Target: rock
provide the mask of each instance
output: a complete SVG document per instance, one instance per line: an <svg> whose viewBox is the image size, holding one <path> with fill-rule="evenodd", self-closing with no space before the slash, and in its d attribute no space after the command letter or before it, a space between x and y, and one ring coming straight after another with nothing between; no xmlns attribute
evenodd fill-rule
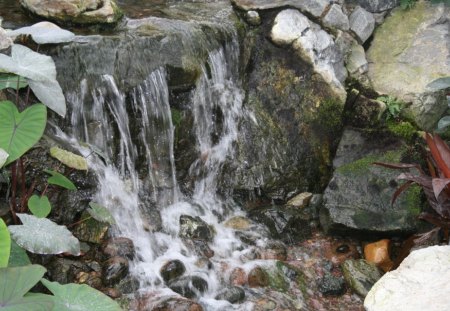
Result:
<svg viewBox="0 0 450 311"><path fill-rule="evenodd" d="M279 260L283 261L287 259L287 251L286 247L283 242L277 241L269 241L265 246L261 248L260 252L261 256L261 259L270 260Z"/></svg>
<svg viewBox="0 0 450 311"><path fill-rule="evenodd" d="M248 11L245 16L247 23L253 26L257 26L261 24L261 19L259 13L256 11Z"/></svg>
<svg viewBox="0 0 450 311"><path fill-rule="evenodd" d="M318 290L323 294L326 296L340 296L344 294L346 290L346 285L344 279L341 277L337 277L330 274L326 274L318 283Z"/></svg>
<svg viewBox="0 0 450 311"><path fill-rule="evenodd" d="M352 13L349 18L350 25L350 29L354 32L360 42L363 43L371 36L374 30L375 26L375 20L372 14L360 7L357 7Z"/></svg>
<svg viewBox="0 0 450 311"><path fill-rule="evenodd" d="M119 256L124 257L129 259L133 259L135 255L135 250L133 242L129 239L124 237L118 237L116 238L112 238L106 241L102 246L102 251L106 258L110 258L115 256Z"/></svg>
<svg viewBox="0 0 450 311"><path fill-rule="evenodd" d="M442 4L432 5L428 2L418 2L411 10L394 9L383 24L377 29L370 47L367 52L367 59L369 63L369 69L368 76L375 91L381 94L388 94L406 103L412 104L401 112L413 121L420 127L426 131L434 130L438 121L447 109L447 103L444 91L433 91L427 88L428 84L441 77L448 76L450 69L450 47L447 39L449 35L450 22L447 17L450 13L450 8Z"/></svg>
<svg viewBox="0 0 450 311"><path fill-rule="evenodd" d="M212 241L214 235L209 225L205 222L198 216L194 217L186 215L181 215L179 220L180 224L179 237L186 239L195 239L208 241Z"/></svg>
<svg viewBox="0 0 450 311"><path fill-rule="evenodd" d="M404 260L396 270L386 273L371 289L365 299L364 306L367 311L401 310L416 311L422 310L433 311L447 310L450 305L450 295L448 295L448 281L450 277L450 246L434 246L414 251Z"/></svg>
<svg viewBox="0 0 450 311"><path fill-rule="evenodd" d="M308 192L304 192L297 195L288 201L286 204L288 206L296 208L303 208L307 206L313 195L313 194Z"/></svg>
<svg viewBox="0 0 450 311"><path fill-rule="evenodd" d="M330 0L303 0L301 1L293 0L232 0L232 3L241 9L246 10L261 10L278 8L288 6L293 7L299 9L304 12L311 14L316 17L320 17L326 9L330 3Z"/></svg>
<svg viewBox="0 0 450 311"><path fill-rule="evenodd" d="M168 282L168 287L175 292L187 298L194 298L200 296L200 294L205 292L208 288L208 283L202 278L198 276L183 276L173 280L169 284Z"/></svg>
<svg viewBox="0 0 450 311"><path fill-rule="evenodd" d="M50 280L58 282L62 284L66 284L72 282L76 277L78 275L82 272L88 272L90 269L81 262L63 258L55 257L46 266L48 270L47 274L48 274Z"/></svg>
<svg viewBox="0 0 450 311"><path fill-rule="evenodd" d="M365 259L369 262L374 264L379 267L386 272L391 270L394 264L390 258L390 250L389 248L390 244L390 240L386 239L382 239L382 240L365 245L364 249L364 253Z"/></svg>
<svg viewBox="0 0 450 311"><path fill-rule="evenodd" d="M236 286L244 286L247 282L247 275L244 269L238 267L236 268L235 268L231 271L229 279L230 284Z"/></svg>
<svg viewBox="0 0 450 311"><path fill-rule="evenodd" d="M227 287L223 289L216 295L215 299L220 300L225 300L233 304L242 302L245 298L245 292L241 287L235 286L231 286L233 287Z"/></svg>
<svg viewBox="0 0 450 311"><path fill-rule="evenodd" d="M160 270L160 274L163 279L166 283L171 281L172 280L177 278L184 274L186 270L184 264L179 260L171 260L162 266Z"/></svg>
<svg viewBox="0 0 450 311"><path fill-rule="evenodd" d="M352 290L362 297L366 297L366 296L374 284L381 278L382 274L378 268L373 264L370 263L363 259L357 260L347 260L341 265L345 280Z"/></svg>
<svg viewBox="0 0 450 311"><path fill-rule="evenodd" d="M325 26L330 28L344 30L342 31L347 31L350 29L349 20L347 16L342 12L342 8L337 4L332 4L329 10L326 14L323 19L323 22Z"/></svg>
<svg viewBox="0 0 450 311"><path fill-rule="evenodd" d="M32 13L41 17L61 23L90 24L116 24L123 14L115 2L115 0L90 0L86 1L80 0L57 0L53 1L41 0L20 0L22 6Z"/></svg>
<svg viewBox="0 0 450 311"><path fill-rule="evenodd" d="M101 244L106 236L109 228L109 224L97 221L91 217L89 213L83 211L81 219L86 219L76 226L73 232L74 236L78 238L81 241L99 244Z"/></svg>
<svg viewBox="0 0 450 311"><path fill-rule="evenodd" d="M349 109L352 113L347 115L347 124L354 127L359 128L375 128L380 125L383 120L384 113L386 109L386 105L384 102L370 99L359 93L356 89L352 89L349 93L348 105Z"/></svg>
<svg viewBox="0 0 450 311"><path fill-rule="evenodd" d="M114 288L105 288L101 291L106 295L112 298L112 299L116 299L122 297L122 294L118 289Z"/></svg>
<svg viewBox="0 0 450 311"><path fill-rule="evenodd" d="M353 0L351 1L356 2L362 7L366 10L372 13L377 13L386 11L391 9L394 8L399 5L399 0Z"/></svg>
<svg viewBox="0 0 450 311"><path fill-rule="evenodd" d="M224 224L224 226L235 230L245 230L249 229L251 225L251 221L248 219L244 217L240 216L234 216L226 221Z"/></svg>
<svg viewBox="0 0 450 311"><path fill-rule="evenodd" d="M262 268L258 266L257 266L250 271L248 275L248 283L249 287L265 287L269 285L269 277L266 271Z"/></svg>
<svg viewBox="0 0 450 311"><path fill-rule="evenodd" d="M0 51L8 48L13 44L13 40L9 37L4 29L0 27Z"/></svg>
<svg viewBox="0 0 450 311"><path fill-rule="evenodd" d="M357 78L361 75L366 73L368 70L368 60L367 62L365 51L362 45L361 45L356 42L354 42L351 47L351 49L346 60L346 67L350 75L351 76Z"/></svg>
<svg viewBox="0 0 450 311"><path fill-rule="evenodd" d="M401 233L406 234L414 231L417 225L417 217L420 212L420 188L411 188L400 196L392 206L391 203L392 196L398 186L396 179L399 172L371 164L376 161L399 163L403 153L403 144L398 140L389 136L385 136L381 133L347 129L343 135L334 160L334 164L336 168L334 175L324 193L324 204L320 212L320 221L323 228L326 232L340 232L364 234L388 234Z"/></svg>
<svg viewBox="0 0 450 311"><path fill-rule="evenodd" d="M296 50L303 59L313 65L314 70L331 86L335 93L341 100L345 101L346 93L342 83L346 80L347 72L344 66L344 58L331 36L297 10L289 9L280 12L276 17L270 35L273 42L279 45L293 45L294 50Z"/></svg>
<svg viewBox="0 0 450 311"><path fill-rule="evenodd" d="M154 302L154 296L148 295L148 297L144 296L139 298L131 303L130 307L125 310L148 311L203 311L202 306L191 300L185 299L181 297L163 297Z"/></svg>
<svg viewBox="0 0 450 311"><path fill-rule="evenodd" d="M100 289L103 288L103 285L101 273L93 271L94 272L79 272L76 276L74 282L80 284L85 284L96 289Z"/></svg>
<svg viewBox="0 0 450 311"><path fill-rule="evenodd" d="M215 252L211 249L206 241L197 239L189 240L184 239L183 242L187 247L189 249L193 251L196 255L201 257L210 258L214 256Z"/></svg>
<svg viewBox="0 0 450 311"><path fill-rule="evenodd" d="M129 263L127 259L119 256L117 256L109 259L104 263L103 268L103 281L106 285L111 286L115 285L117 283L127 275L129 270Z"/></svg>

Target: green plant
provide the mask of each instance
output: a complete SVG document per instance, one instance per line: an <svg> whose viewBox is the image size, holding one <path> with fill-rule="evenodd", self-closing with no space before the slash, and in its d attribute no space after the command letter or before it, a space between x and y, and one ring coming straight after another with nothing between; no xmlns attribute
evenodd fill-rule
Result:
<svg viewBox="0 0 450 311"><path fill-rule="evenodd" d="M418 0L400 0L400 5L402 9L406 10L410 9L414 7L417 1Z"/></svg>
<svg viewBox="0 0 450 311"><path fill-rule="evenodd" d="M398 118L402 108L403 104L402 102L397 100L395 97L389 96L381 96L376 99L381 102L385 103L386 107L385 116L386 120L394 119Z"/></svg>

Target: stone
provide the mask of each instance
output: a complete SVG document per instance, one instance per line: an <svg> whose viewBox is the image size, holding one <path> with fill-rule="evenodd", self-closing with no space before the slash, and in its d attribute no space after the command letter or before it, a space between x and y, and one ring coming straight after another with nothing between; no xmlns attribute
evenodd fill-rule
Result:
<svg viewBox="0 0 450 311"><path fill-rule="evenodd" d="M251 270L248 274L248 278L247 282L250 288L251 287L265 287L269 285L269 276L266 271L262 268L258 266L257 266Z"/></svg>
<svg viewBox="0 0 450 311"><path fill-rule="evenodd" d="M81 218L83 221L77 225L73 231L74 236L78 238L81 241L93 243L97 244L101 244L106 236L110 227L107 223L100 222L92 218L89 213L83 211Z"/></svg>
<svg viewBox="0 0 450 311"><path fill-rule="evenodd" d="M147 295L150 297L141 297L134 301L132 303L126 310L147 311L203 311L203 307L199 304L191 300L186 299L181 297L162 297L156 301L152 301L155 299L151 295Z"/></svg>
<svg viewBox="0 0 450 311"><path fill-rule="evenodd" d="M261 259L268 260L279 260L283 261L287 259L287 249L285 244L279 241L268 241L265 246L260 249L260 255Z"/></svg>
<svg viewBox="0 0 450 311"><path fill-rule="evenodd" d="M207 281L202 278L198 276L182 276L173 280L167 284L170 289L184 297L189 298L193 298L197 297L202 293L208 290L208 285Z"/></svg>
<svg viewBox="0 0 450 311"><path fill-rule="evenodd" d="M280 12L276 17L270 35L273 42L279 45L291 45L301 58L313 65L314 70L330 85L335 93L341 100L345 101L346 93L343 84L347 76L347 72L344 66L344 56L336 45L332 37L326 32L320 28L320 26L312 22L303 14L296 10L288 9Z"/></svg>
<svg viewBox="0 0 450 311"><path fill-rule="evenodd" d="M244 217L240 216L233 216L233 217L227 220L224 224L225 227L230 228L236 230L247 230L249 229L251 225L251 221L248 219Z"/></svg>
<svg viewBox="0 0 450 311"><path fill-rule="evenodd" d="M365 51L362 45L361 45L356 42L354 42L351 47L347 58L346 59L346 67L351 77L358 77L363 74L365 74L368 70L368 60L367 62Z"/></svg>
<svg viewBox="0 0 450 311"><path fill-rule="evenodd" d="M304 12L311 14L316 17L320 17L329 5L331 1L329 0L304 0L300 1L296 0L232 0L232 3L239 8L247 11L250 10L262 10L278 8L288 6L296 8Z"/></svg>
<svg viewBox="0 0 450 311"><path fill-rule="evenodd" d="M442 3L433 5L428 2L418 2L411 10L394 9L382 25L378 27L367 53L367 59L369 63L369 69L368 76L374 90L380 94L388 94L406 103L411 103L407 108L403 109L402 114L412 120L421 128L426 131L434 130L438 121L447 109L447 102L444 91L434 91L427 88L428 84L437 79L449 75L450 69L450 47L447 39L449 35L450 23L448 19L450 8Z"/></svg>
<svg viewBox="0 0 450 311"><path fill-rule="evenodd" d="M367 311L378 311L399 310L418 311L424 310L431 311L436 311L447 310L450 305L450 295L448 295L448 281L450 277L450 246L434 246L414 251L404 260L396 270L386 273L371 289L365 299L364 306Z"/></svg>
<svg viewBox="0 0 450 311"><path fill-rule="evenodd" d="M372 14L360 7L357 7L351 14L349 18L350 25L350 29L353 31L360 42L363 43L371 36L374 30L375 26L375 20Z"/></svg>
<svg viewBox="0 0 450 311"><path fill-rule="evenodd" d="M375 265L370 263L363 259L359 259L355 260L350 259L345 261L341 266L345 280L352 290L362 297L366 297L366 296L374 284L382 277L382 273Z"/></svg>
<svg viewBox="0 0 450 311"><path fill-rule="evenodd" d="M235 268L231 271L229 279L230 284L236 286L244 286L247 282L247 275L244 269L238 267L236 268Z"/></svg>
<svg viewBox="0 0 450 311"><path fill-rule="evenodd" d="M225 300L233 304L242 302L245 298L245 292L241 287L235 286L231 286L233 287L226 287L220 291L219 292L214 299L219 300Z"/></svg>
<svg viewBox="0 0 450 311"><path fill-rule="evenodd" d="M0 51L8 48L13 44L13 40L8 36L6 31L2 28L0 26Z"/></svg>
<svg viewBox="0 0 450 311"><path fill-rule="evenodd" d="M194 217L186 215L181 215L179 221L180 225L179 234L180 237L186 239L195 239L209 241L213 239L214 234L209 225L205 222L198 216Z"/></svg>
<svg viewBox="0 0 450 311"><path fill-rule="evenodd" d="M129 270L129 264L128 259L118 256L108 259L103 265L103 274L102 278L104 283L109 286L112 286L116 284L128 274Z"/></svg>
<svg viewBox="0 0 450 311"><path fill-rule="evenodd" d="M102 280L101 273L93 271L94 272L84 272L82 271L77 274L75 278L74 282L80 284L85 284L96 289L100 289L103 288L103 284Z"/></svg>
<svg viewBox="0 0 450 311"><path fill-rule="evenodd" d="M323 278L319 280L318 285L318 290L323 294L326 296L340 296L344 294L346 290L346 285L344 279L344 278L335 276L330 274L326 274Z"/></svg>
<svg viewBox="0 0 450 311"><path fill-rule="evenodd" d="M399 0L353 0L351 1L355 2L366 10L372 13L378 13L386 11L394 8L399 5Z"/></svg>
<svg viewBox="0 0 450 311"><path fill-rule="evenodd" d="M90 0L86 1L80 0L56 0L52 1L42 0L20 0L21 4L25 9L38 16L61 23L90 24L116 24L123 15L123 14L114 0Z"/></svg>
<svg viewBox="0 0 450 311"><path fill-rule="evenodd" d="M163 279L166 283L181 276L185 273L186 269L183 263L179 260L171 260L162 266L160 270L160 274Z"/></svg>
<svg viewBox="0 0 450 311"><path fill-rule="evenodd" d="M367 261L374 264L379 267L386 272L391 270L394 264L390 258L390 239L383 239L372 243L369 243L364 246L364 256Z"/></svg>
<svg viewBox="0 0 450 311"><path fill-rule="evenodd" d="M308 192L304 192L297 195L288 201L286 204L288 206L296 208L303 208L307 206L313 196L313 194Z"/></svg>
<svg viewBox="0 0 450 311"><path fill-rule="evenodd" d="M253 26L257 26L261 24L261 19L259 13L256 11L248 11L245 16L247 23Z"/></svg>
<svg viewBox="0 0 450 311"><path fill-rule="evenodd" d="M375 128L379 126L384 121L383 117L386 110L386 105L384 102L370 99L361 94L358 90L353 89L349 92L348 101L348 107L352 113L347 116L347 125L358 128Z"/></svg>
<svg viewBox="0 0 450 311"><path fill-rule="evenodd" d="M122 297L122 294L118 289L114 288L105 288L101 291L106 295L114 299L116 299Z"/></svg>
<svg viewBox="0 0 450 311"><path fill-rule="evenodd" d="M196 255L201 257L210 258L214 256L214 251L210 248L208 244L205 240L198 239L186 240L188 239L183 239L183 243L185 244L187 248L193 251Z"/></svg>
<svg viewBox="0 0 450 311"><path fill-rule="evenodd" d="M337 4L332 4L330 8L322 20L325 26L330 28L344 30L342 31L347 31L350 29L349 20L347 16L347 15L342 12L342 7Z"/></svg>
<svg viewBox="0 0 450 311"><path fill-rule="evenodd" d="M379 132L350 129L345 129L333 163L336 169L332 178L324 193L324 204L320 212L320 222L324 230L329 233L334 232L361 234L371 234L375 233L389 235L401 233L408 234L416 230L418 223L416 218L420 212L420 188L414 187L405 192L391 205L392 196L398 186L396 179L399 172L371 164L376 161L396 163L401 161L404 150L403 143L397 139Z"/></svg>
<svg viewBox="0 0 450 311"><path fill-rule="evenodd" d="M106 258L110 258L116 256L125 257L129 259L133 259L135 255L135 251L134 244L131 239L123 237L115 237L117 238L112 238L103 243L101 251L102 251Z"/></svg>

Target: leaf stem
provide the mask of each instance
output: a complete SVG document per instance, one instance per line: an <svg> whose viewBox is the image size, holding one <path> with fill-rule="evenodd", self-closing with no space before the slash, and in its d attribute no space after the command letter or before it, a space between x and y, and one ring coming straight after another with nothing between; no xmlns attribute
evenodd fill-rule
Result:
<svg viewBox="0 0 450 311"><path fill-rule="evenodd" d="M14 161L11 166L12 187L11 200L10 206L10 210L12 214L13 218L15 224L19 223L18 222L15 210L16 208L16 200L17 180L17 172L16 161Z"/></svg>

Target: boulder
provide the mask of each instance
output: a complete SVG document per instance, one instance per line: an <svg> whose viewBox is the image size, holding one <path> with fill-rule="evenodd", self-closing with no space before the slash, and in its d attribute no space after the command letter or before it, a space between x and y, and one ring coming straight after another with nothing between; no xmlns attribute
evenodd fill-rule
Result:
<svg viewBox="0 0 450 311"><path fill-rule="evenodd" d="M298 55L311 64L316 72L330 85L337 95L345 102L346 94L343 84L347 76L347 72L344 66L344 56L335 43L333 38L318 25L309 20L308 18L297 10L289 9L280 12L276 17L270 34L271 38L274 43L282 46L291 44Z"/></svg>
<svg viewBox="0 0 450 311"><path fill-rule="evenodd" d="M61 23L88 24L116 24L123 15L123 14L115 2L115 0L57 0L53 1L43 0L19 0L25 9L38 16Z"/></svg>
<svg viewBox="0 0 450 311"><path fill-rule="evenodd" d="M355 2L369 12L374 13L378 13L386 11L391 9L394 8L399 5L399 0L353 0L349 2Z"/></svg>
<svg viewBox="0 0 450 311"><path fill-rule="evenodd" d="M323 22L326 27L343 30L344 31L348 31L350 27L349 22L347 15L343 13L342 8L337 4L333 4L323 18Z"/></svg>
<svg viewBox="0 0 450 311"><path fill-rule="evenodd" d="M405 259L396 270L386 273L371 289L365 299L364 306L367 311L401 310L416 311L426 310L429 311L436 311L447 310L450 305L450 295L448 295L450 272L450 246L434 246L414 251Z"/></svg>
<svg viewBox="0 0 450 311"><path fill-rule="evenodd" d="M437 79L449 75L450 71L450 47L448 43L450 24L448 17L450 13L450 8L443 3L439 4L432 4L427 1L419 1L411 10L394 9L392 13L376 31L371 45L367 53L367 59L369 63L369 69L368 76L375 91L381 94L387 94L412 105L402 112L424 130L429 131L434 129L438 121L447 108L447 103L444 91L434 91L427 88L428 84Z"/></svg>
<svg viewBox="0 0 450 311"><path fill-rule="evenodd" d="M364 43L372 34L374 30L375 26L375 19L372 13L368 12L361 7L357 7L351 14L349 18L350 28L356 36L361 43Z"/></svg>
<svg viewBox="0 0 450 311"><path fill-rule="evenodd" d="M403 143L387 134L371 132L366 132L361 130L347 129L343 135L334 160L335 172L324 193L324 204L320 212L320 222L326 232L341 232L363 234L391 234L398 233L407 234L415 230L418 222L416 218L420 212L420 188L416 186L401 194L393 205L391 205L392 196L399 184L395 181L400 172L382 167L373 165L374 161L399 163L404 153Z"/></svg>
<svg viewBox="0 0 450 311"><path fill-rule="evenodd" d="M304 12L306 12L316 17L320 17L329 5L331 1L329 0L304 0L300 1L296 0L232 0L232 3L239 8L245 10L260 10L271 9L289 6L296 8Z"/></svg>
<svg viewBox="0 0 450 311"><path fill-rule="evenodd" d="M373 264L370 263L363 259L348 259L341 265L345 280L352 290L362 297L366 297L366 296L374 284L381 278L382 274L380 270Z"/></svg>

